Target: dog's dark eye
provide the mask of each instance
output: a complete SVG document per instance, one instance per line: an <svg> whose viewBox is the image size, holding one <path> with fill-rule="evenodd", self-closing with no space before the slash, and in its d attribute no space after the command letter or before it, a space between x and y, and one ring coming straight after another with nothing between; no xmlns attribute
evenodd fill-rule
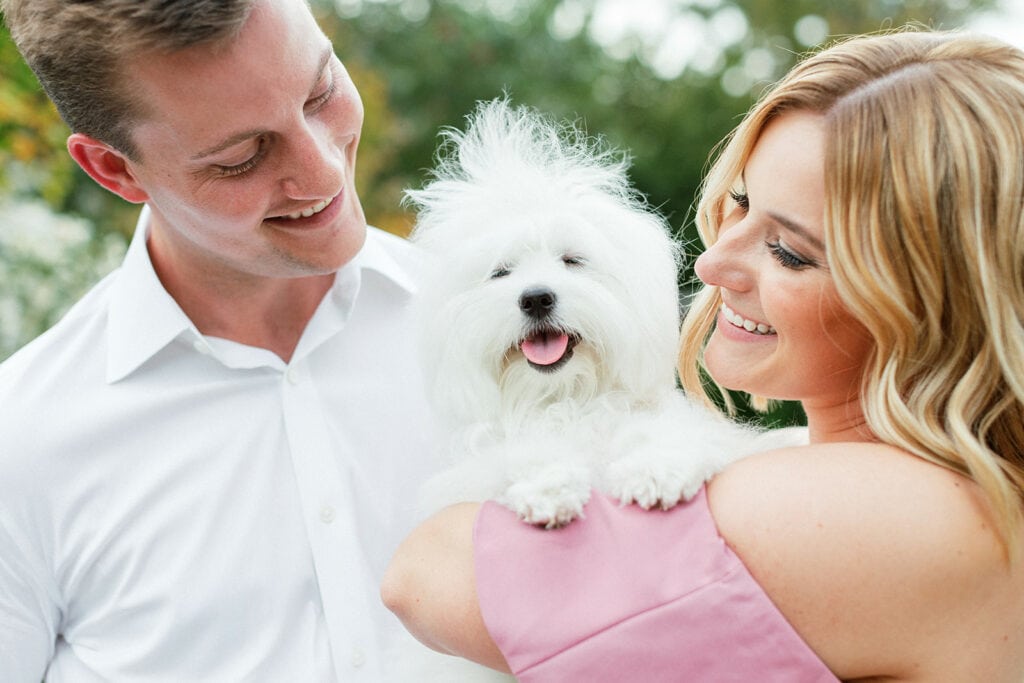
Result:
<svg viewBox="0 0 1024 683"><path fill-rule="evenodd" d="M504 266L502 266L495 269L490 275L490 279L496 279L508 276L511 272L509 268Z"/></svg>
<svg viewBox="0 0 1024 683"><path fill-rule="evenodd" d="M580 266L584 265L585 261L582 257L570 255L566 255L562 257L563 263L568 266Z"/></svg>

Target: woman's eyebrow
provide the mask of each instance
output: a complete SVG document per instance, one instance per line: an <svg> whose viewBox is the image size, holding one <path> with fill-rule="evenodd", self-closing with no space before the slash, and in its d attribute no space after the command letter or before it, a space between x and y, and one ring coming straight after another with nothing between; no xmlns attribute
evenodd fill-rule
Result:
<svg viewBox="0 0 1024 683"><path fill-rule="evenodd" d="M768 212L769 217L774 221L778 223L791 232L796 234L811 244L812 246L821 251L825 251L825 245L821 240L808 229L798 222L792 220L774 212Z"/></svg>

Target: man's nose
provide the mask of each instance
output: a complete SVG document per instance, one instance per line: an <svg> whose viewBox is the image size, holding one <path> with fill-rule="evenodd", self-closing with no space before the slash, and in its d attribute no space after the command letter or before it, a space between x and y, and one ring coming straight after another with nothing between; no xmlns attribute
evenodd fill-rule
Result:
<svg viewBox="0 0 1024 683"><path fill-rule="evenodd" d="M306 124L291 139L288 148L288 159L287 174L282 183L286 195L292 199L322 199L332 197L341 191L345 178L346 169L345 158L345 149L337 146L329 129L321 123Z"/></svg>

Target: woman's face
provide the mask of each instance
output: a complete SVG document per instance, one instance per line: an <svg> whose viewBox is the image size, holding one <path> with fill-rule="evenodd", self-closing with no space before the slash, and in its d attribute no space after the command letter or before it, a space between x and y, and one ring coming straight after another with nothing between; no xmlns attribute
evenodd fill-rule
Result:
<svg viewBox="0 0 1024 683"><path fill-rule="evenodd" d="M733 191L734 198L716 243L697 259L696 272L705 283L720 287L723 304L704 355L708 370L721 386L771 398L803 401L805 408L833 406L855 400L859 392L861 374L872 340L840 301L826 259L824 240L824 118L815 113L793 111L775 118L763 131Z"/></svg>

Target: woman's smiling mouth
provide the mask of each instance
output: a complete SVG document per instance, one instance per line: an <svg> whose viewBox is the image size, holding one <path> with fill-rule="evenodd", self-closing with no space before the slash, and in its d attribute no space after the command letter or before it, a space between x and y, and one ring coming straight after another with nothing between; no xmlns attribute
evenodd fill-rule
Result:
<svg viewBox="0 0 1024 683"><path fill-rule="evenodd" d="M732 325L755 334L766 335L774 335L776 332L772 326L744 318L738 314L722 302L721 309L723 318Z"/></svg>

